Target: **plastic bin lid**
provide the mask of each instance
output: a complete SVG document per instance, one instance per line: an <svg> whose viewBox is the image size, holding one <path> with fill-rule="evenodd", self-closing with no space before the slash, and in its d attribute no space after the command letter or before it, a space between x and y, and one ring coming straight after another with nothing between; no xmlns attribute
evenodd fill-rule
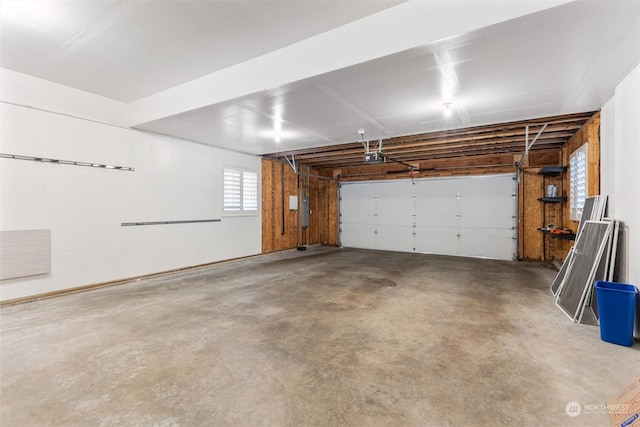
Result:
<svg viewBox="0 0 640 427"><path fill-rule="evenodd" d="M615 282L597 281L595 287L599 289L610 291L624 292L631 293L637 293L638 291L634 285Z"/></svg>

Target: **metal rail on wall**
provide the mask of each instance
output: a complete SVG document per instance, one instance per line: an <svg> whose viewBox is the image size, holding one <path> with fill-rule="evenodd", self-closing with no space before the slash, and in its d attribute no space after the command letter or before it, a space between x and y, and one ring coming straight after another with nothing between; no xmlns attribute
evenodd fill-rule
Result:
<svg viewBox="0 0 640 427"><path fill-rule="evenodd" d="M113 165L102 164L91 162L56 159L51 158L31 156L12 154L4 153L0 153L0 158L4 158L18 160L31 161L43 163L58 164L65 165L78 166L99 168L126 171L136 171L133 167Z"/></svg>
<svg viewBox="0 0 640 427"><path fill-rule="evenodd" d="M135 222L124 222L120 225L124 227L131 226L159 225L183 224L194 223L202 223L217 222L221 222L221 219L200 219L196 220L183 220L161 221Z"/></svg>

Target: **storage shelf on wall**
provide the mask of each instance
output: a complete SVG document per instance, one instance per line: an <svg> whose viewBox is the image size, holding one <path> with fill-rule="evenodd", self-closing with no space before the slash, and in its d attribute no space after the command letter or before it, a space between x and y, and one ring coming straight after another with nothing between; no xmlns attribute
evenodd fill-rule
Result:
<svg viewBox="0 0 640 427"><path fill-rule="evenodd" d="M552 176L558 176L566 172L567 168L566 166L544 166L542 167L541 167L538 173L539 175Z"/></svg>
<svg viewBox="0 0 640 427"><path fill-rule="evenodd" d="M563 224L563 209L562 205L568 201L567 196L556 195L549 198L548 194L557 194L548 190L550 186L556 186L560 191L564 190L564 175L568 168L560 165L551 165L541 167L537 174L543 176L542 185L542 189L543 197L536 199L545 205L543 212L543 224ZM552 233L548 227L537 228L545 236L549 236L549 239L544 238L544 259L552 259L557 250L558 240L575 240L576 235L572 233L566 234L558 234ZM547 254L553 254L548 258Z"/></svg>
<svg viewBox="0 0 640 427"><path fill-rule="evenodd" d="M567 197L541 197L543 198L538 198L538 202L539 201L546 203L558 203L565 202L567 201Z"/></svg>
<svg viewBox="0 0 640 427"><path fill-rule="evenodd" d="M565 240L575 240L576 236L577 235L573 233L569 234L557 234L551 233L549 229L545 228L538 228L539 231L546 235L549 235L550 237Z"/></svg>

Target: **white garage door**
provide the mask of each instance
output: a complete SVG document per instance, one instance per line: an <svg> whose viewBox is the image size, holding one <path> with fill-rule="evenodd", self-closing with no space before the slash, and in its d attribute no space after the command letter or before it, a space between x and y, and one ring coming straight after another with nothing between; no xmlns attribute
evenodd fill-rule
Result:
<svg viewBox="0 0 640 427"><path fill-rule="evenodd" d="M490 175L482 176L410 180L400 180L376 182L345 183L340 186L340 208L341 244L346 247L478 257L511 260L515 257L515 195L516 190L513 175Z"/></svg>

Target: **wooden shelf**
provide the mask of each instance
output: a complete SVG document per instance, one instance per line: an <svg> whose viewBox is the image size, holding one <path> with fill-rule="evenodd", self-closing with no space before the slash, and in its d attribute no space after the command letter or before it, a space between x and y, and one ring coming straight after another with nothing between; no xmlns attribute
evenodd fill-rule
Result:
<svg viewBox="0 0 640 427"><path fill-rule="evenodd" d="M538 173L539 175L554 176L558 176L565 172L566 172L567 168L566 166L545 166L541 167Z"/></svg>
<svg viewBox="0 0 640 427"><path fill-rule="evenodd" d="M558 203L565 202L567 201L567 197L541 197L543 198L538 198L538 202L539 201L546 203Z"/></svg>
<svg viewBox="0 0 640 427"><path fill-rule="evenodd" d="M545 228L538 228L538 230L542 232L542 233L551 237L563 240L575 240L576 236L577 235L572 233L570 234L554 234L549 231L549 229Z"/></svg>

